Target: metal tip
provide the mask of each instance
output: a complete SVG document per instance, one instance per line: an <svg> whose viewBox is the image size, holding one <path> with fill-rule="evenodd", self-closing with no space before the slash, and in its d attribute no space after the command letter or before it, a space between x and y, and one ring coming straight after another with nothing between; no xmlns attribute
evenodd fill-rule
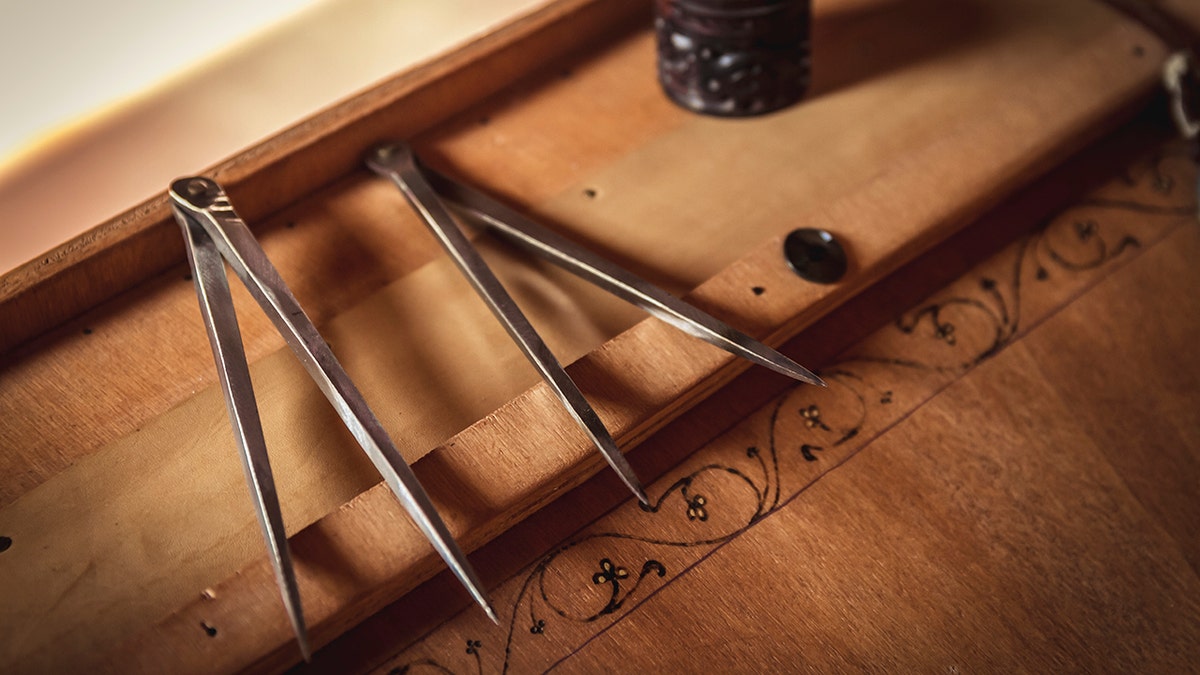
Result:
<svg viewBox="0 0 1200 675"><path fill-rule="evenodd" d="M626 462L623 467L613 466L616 470L619 476L641 504L647 506L651 505L647 495L641 483Z"/></svg>
<svg viewBox="0 0 1200 675"><path fill-rule="evenodd" d="M617 473L619 478L642 504L649 506L650 502L640 481L625 456L619 449L615 441L594 411L584 400L580 407L570 406L571 411L591 438L595 447L599 450L612 469Z"/></svg>
<svg viewBox="0 0 1200 675"><path fill-rule="evenodd" d="M621 480L638 500L643 505L650 506L650 502L640 481L614 443L607 448L599 443L595 443L596 447L600 450L612 469L616 472Z"/></svg>
<svg viewBox="0 0 1200 675"><path fill-rule="evenodd" d="M277 571L277 580L280 584L280 590L283 595L284 604L293 628L297 643L305 662L311 661L312 651L306 623L300 603L299 592L293 567L290 558L290 553L285 553L280 561L280 566ZM282 572L282 578L278 576Z"/></svg>
<svg viewBox="0 0 1200 675"><path fill-rule="evenodd" d="M643 506L650 507L651 505L650 501L644 490L640 485L635 488L635 494L638 500Z"/></svg>
<svg viewBox="0 0 1200 675"><path fill-rule="evenodd" d="M308 640L307 633L303 633L297 634L297 640L300 651L304 661L307 663L311 663L312 657L312 651Z"/></svg>
<svg viewBox="0 0 1200 675"><path fill-rule="evenodd" d="M485 613L492 622L497 625L500 625L500 621L499 618L490 602L488 602L484 604L483 603L482 607Z"/></svg>
<svg viewBox="0 0 1200 675"><path fill-rule="evenodd" d="M797 363L777 352L775 352L774 356L778 356L778 360L770 364L773 369L800 381L822 387L828 386L821 378L807 369Z"/></svg>
<svg viewBox="0 0 1200 675"><path fill-rule="evenodd" d="M482 584L464 556L463 557L450 565L451 570L458 578L470 595L493 623L499 626L500 622L489 596L483 589Z"/></svg>
<svg viewBox="0 0 1200 675"><path fill-rule="evenodd" d="M822 379L812 372L776 350L743 334L737 333L735 340L725 343L710 342L736 355L766 367L776 372L806 383L822 387L828 386Z"/></svg>

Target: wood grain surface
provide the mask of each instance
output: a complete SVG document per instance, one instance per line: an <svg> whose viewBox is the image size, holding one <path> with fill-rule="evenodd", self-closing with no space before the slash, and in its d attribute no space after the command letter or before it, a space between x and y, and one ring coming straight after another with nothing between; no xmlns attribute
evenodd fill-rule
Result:
<svg viewBox="0 0 1200 675"><path fill-rule="evenodd" d="M1163 50L1147 33L1093 3L885 1L828 3L814 49L825 55L812 102L779 115L728 123L689 117L662 99L649 66L654 48L647 29L601 32L605 45L578 53L564 26L627 26L638 13L629 7L574 1L533 16L466 53L391 82L356 103L323 114L215 171L249 219L275 212L256 227L263 244L372 400L385 400L388 431L407 438L419 474L465 547L476 548L600 468L595 454L482 313L391 188L350 168L371 141L410 134L428 161L480 185L678 292L696 288L690 299L771 342L782 341L944 238L1015 189L1124 118L1152 88ZM15 545L2 556L4 658L22 670L61 667L99 655L132 634L106 661L116 670L277 668L296 659L228 437L189 283L179 266L5 356L0 375L0 527ZM308 615L318 644L329 640L438 570L434 556L307 389L262 316L243 310L243 330L264 410ZM542 325L560 350L580 358L570 369L624 446L632 446L738 373L732 360L651 320L632 326L635 316L539 269L523 273L509 260L517 300L552 320ZM35 330L171 264L177 246L160 200L104 228L40 267L6 279L8 327ZM781 235L802 223L830 227L849 244L855 265L845 283L820 289L799 283L778 256ZM507 87L543 61L554 65ZM222 626L218 642L200 626ZM455 118L443 116L483 100Z"/></svg>
<svg viewBox="0 0 1200 675"><path fill-rule="evenodd" d="M1194 172L1181 145L1150 156L830 361L822 371L830 389L789 388L701 448L670 469L650 488L654 509L640 509L606 481L592 481L563 500L569 506L495 540L479 557L509 571L495 591L505 622L496 628L471 607L439 624L418 616L449 588L434 581L319 655L310 672L368 670L362 651L380 653L381 644L403 649L373 672L790 672L810 670L1192 672L1200 656L1200 559L1194 534L1200 523L1200 418L1200 358L1191 347L1200 336L1200 302L1190 290L1199 280L1200 231L1195 220ZM971 257L974 241L966 239L937 253L952 266ZM705 402L711 410L740 407L733 389ZM715 431L700 423L690 438Z"/></svg>

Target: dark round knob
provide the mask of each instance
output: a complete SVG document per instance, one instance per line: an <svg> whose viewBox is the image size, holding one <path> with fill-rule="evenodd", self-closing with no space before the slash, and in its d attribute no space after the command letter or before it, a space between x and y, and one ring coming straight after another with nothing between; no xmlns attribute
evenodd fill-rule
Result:
<svg viewBox="0 0 1200 675"><path fill-rule="evenodd" d="M784 244L784 254L789 265L797 275L806 280L817 283L828 284L836 282L843 277L847 269L847 257L844 249L834 236L826 230L811 228L801 228L793 231L786 237Z"/></svg>

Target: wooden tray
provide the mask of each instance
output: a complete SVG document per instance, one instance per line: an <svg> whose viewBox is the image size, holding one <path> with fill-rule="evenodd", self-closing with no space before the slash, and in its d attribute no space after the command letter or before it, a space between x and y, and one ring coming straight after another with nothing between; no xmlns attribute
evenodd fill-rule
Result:
<svg viewBox="0 0 1200 675"><path fill-rule="evenodd" d="M1153 89L1165 49L1147 32L1091 1L833 2L817 6L814 96L803 106L755 120L695 118L665 101L655 83L647 4L575 0L549 5L452 54L383 83L205 172L222 183L401 446L464 547L474 549L599 469L600 460L450 267L393 189L360 169L359 158L377 140L409 137L429 163L493 193L776 345L962 226L1025 182L1128 117ZM298 658L249 508L174 224L162 194L0 280L0 343L6 351L0 376L0 532L12 545L0 555L1 657L18 670L49 670L100 661L119 671L278 669ZM310 624L319 645L438 571L441 565L304 380L268 324L241 294L238 303ZM624 447L630 448L744 368L718 352L495 245L483 243L513 289ZM854 265L842 283L820 288L795 278L780 255L781 237L800 225L830 228L848 245Z"/></svg>
<svg viewBox="0 0 1200 675"><path fill-rule="evenodd" d="M1200 228L1196 227L1195 168L1185 143L1157 146L1169 120L1146 115L1074 157L978 220L829 314L785 346L819 364L830 388L798 386L761 369L750 370L648 439L633 457L654 506L642 510L603 472L475 552L476 563L488 570L501 625L493 625L465 598L458 604L440 602L457 583L447 570L322 649L300 673L742 672L880 670L894 671L1037 672L1068 668L1091 672L1189 672L1200 657L1200 498L1192 487L1200 483L1200 351L1200 297L1188 291L1200 281Z"/></svg>

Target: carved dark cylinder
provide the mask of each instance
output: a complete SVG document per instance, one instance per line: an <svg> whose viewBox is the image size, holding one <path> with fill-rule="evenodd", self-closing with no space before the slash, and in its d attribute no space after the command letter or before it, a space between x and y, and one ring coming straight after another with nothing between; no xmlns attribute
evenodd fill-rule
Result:
<svg viewBox="0 0 1200 675"><path fill-rule="evenodd" d="M810 0L655 0L659 79L666 94L681 106L700 113L733 117L763 114L791 105L802 98L808 86L810 73L809 46Z"/></svg>

